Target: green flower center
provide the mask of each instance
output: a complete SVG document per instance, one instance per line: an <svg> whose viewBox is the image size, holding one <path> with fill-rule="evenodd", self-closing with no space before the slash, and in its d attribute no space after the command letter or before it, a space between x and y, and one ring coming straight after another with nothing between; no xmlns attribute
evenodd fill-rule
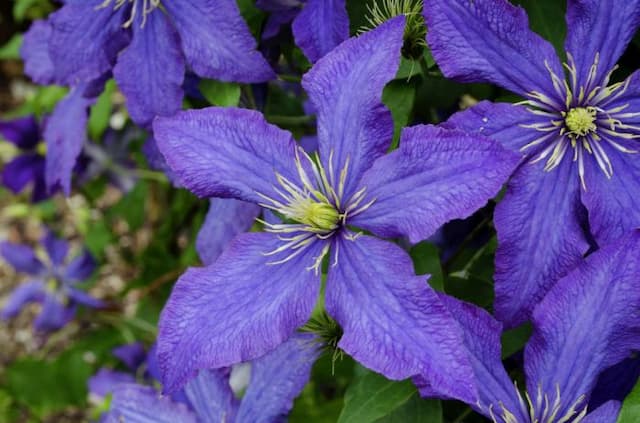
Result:
<svg viewBox="0 0 640 423"><path fill-rule="evenodd" d="M569 133L578 136L583 136L596 131L597 127L595 123L596 119L597 111L594 107L577 107L570 110L565 117L565 122L566 126L569 130Z"/></svg>
<svg viewBox="0 0 640 423"><path fill-rule="evenodd" d="M335 230L338 226L340 219L340 215L333 205L327 202L318 202L311 198L306 198L305 201L299 203L290 217L299 222L317 229L328 232Z"/></svg>

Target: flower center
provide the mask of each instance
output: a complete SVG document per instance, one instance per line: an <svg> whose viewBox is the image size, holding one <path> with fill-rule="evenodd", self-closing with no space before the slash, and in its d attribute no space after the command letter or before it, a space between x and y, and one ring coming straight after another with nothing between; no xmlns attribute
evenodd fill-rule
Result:
<svg viewBox="0 0 640 423"><path fill-rule="evenodd" d="M593 107L578 107L570 109L565 118L565 124L569 131L569 135L576 137L580 136L581 137L597 130L597 127L595 123L597 114L597 110Z"/></svg>
<svg viewBox="0 0 640 423"><path fill-rule="evenodd" d="M604 77L599 76L599 54L596 55L588 73L584 80L580 80L576 64L571 54L567 53L568 62L564 65L567 71L566 79L560 77L546 61L545 64L551 78L552 91L543 92L533 91L527 94L528 99L520 104L529 106L529 111L537 117L542 117L537 123L520 126L538 131L541 135L520 149L524 152L536 146L537 152L532 164L545 159L544 171L550 171L558 167L566 155L573 156L573 161L577 163L579 175L583 189L587 189L585 181L585 160L591 157L607 178L613 177L613 166L608 154L614 150L624 153L636 153L637 149L629 147L629 142L640 138L640 127L627 122L640 117L640 112L631 109L631 103L620 104L620 100L629 88L630 79L609 85L610 78L617 67L612 68Z"/></svg>
<svg viewBox="0 0 640 423"><path fill-rule="evenodd" d="M325 202L316 202L311 198L307 198L297 205L289 217L299 222L325 232L330 232L338 228L341 217L339 213L332 204Z"/></svg>
<svg viewBox="0 0 640 423"><path fill-rule="evenodd" d="M126 5L131 3L131 9L129 17L123 24L123 28L127 28L131 26L135 20L138 12L138 9L141 8L142 21L139 27L143 28L145 24L148 15L157 8L161 6L161 0L104 0L104 2L95 8L97 10L109 7L113 2L113 10L117 10Z"/></svg>

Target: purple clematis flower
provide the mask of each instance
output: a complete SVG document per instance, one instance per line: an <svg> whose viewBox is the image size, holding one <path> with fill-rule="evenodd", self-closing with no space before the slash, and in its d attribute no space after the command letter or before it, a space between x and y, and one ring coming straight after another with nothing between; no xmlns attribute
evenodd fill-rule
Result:
<svg viewBox="0 0 640 423"><path fill-rule="evenodd" d="M602 372L621 362L640 348L640 322L637 317L640 306L640 262L636 259L640 253L640 231L636 230L591 255L566 276L558 281L533 311L533 334L525 348L524 354L526 381L526 390L524 395L514 386L501 362L500 345L502 325L483 310L450 297L441 297L457 320L465 334L464 347L471 358L473 370L468 376L477 390L477 396L470 400L454 396L465 401L472 407L497 423L550 422L615 423L622 398L613 399L595 407L591 402L591 395ZM436 384L430 384L427 378L418 383L424 396L439 396L443 394Z"/></svg>
<svg viewBox="0 0 640 423"><path fill-rule="evenodd" d="M295 41L307 58L314 63L349 37L349 22L345 0L257 0L256 6L271 13L266 23L263 33L265 39L271 38L277 35L283 25L292 22L292 30Z"/></svg>
<svg viewBox="0 0 640 423"><path fill-rule="evenodd" d="M180 2L155 0L87 0L83 1L67 1L64 6L45 21L36 21L26 36L26 41L21 52L25 62L25 71L38 83L52 83L74 86L94 80L112 71L120 89L125 95L131 117L139 125L148 126L155 115L170 116L181 108L183 93L182 85L187 67L201 77L240 82L262 82L273 78L274 74L260 53L255 50L256 44L239 12L236 2L232 0L185 0Z"/></svg>
<svg viewBox="0 0 640 423"><path fill-rule="evenodd" d="M552 46L529 29L526 12L504 0L433 0L425 3L424 13L429 27L428 40L435 58L445 75L464 82L491 82L512 91L526 99L518 104L483 102L450 118L449 125L468 131L477 132L496 139L512 150L521 152L524 160L511 179L504 198L495 211L495 222L499 243L496 255L496 316L511 327L528 319L533 308L544 296L554 281L565 275L578 263L589 248L587 226L598 244L604 245L640 224L640 164L637 139L640 135L640 73L635 73L622 82L610 84L610 80L616 63L640 23L640 0L567 0L566 63L562 64Z"/></svg>
<svg viewBox="0 0 640 423"><path fill-rule="evenodd" d="M102 307L105 303L90 296L83 291L77 288L77 284L84 281L91 276L96 266L95 260L87 250L67 262L69 246L66 241L56 237L48 230L42 241L49 259L45 262L39 259L31 248L25 245L8 242L0 242L0 254L16 271L27 274L33 277L31 281L21 284L14 290L9 299L0 313L2 319L14 318L28 302L39 302L42 306L42 310L34 322L35 329L42 332L50 332L60 329L73 318L78 304L94 308Z"/></svg>
<svg viewBox="0 0 640 423"><path fill-rule="evenodd" d="M251 367L250 381L242 399L237 400L230 385L230 369L203 370L186 384L184 391L187 403L179 403L162 396L152 388L129 384L120 385L115 390L110 412L106 418L106 422L133 422L152 421L160 423L195 423L224 422L232 423L277 422L286 422L286 415L293 406L293 402L308 381L312 366L318 354L313 337L307 334L299 334L266 355L253 361Z"/></svg>
<svg viewBox="0 0 640 423"><path fill-rule="evenodd" d="M4 165L1 176L3 185L17 195L28 186L32 187L31 196L33 203L49 198L45 183L45 157L36 151L37 146L41 140L40 126L34 116L27 116L5 121L0 121L0 136L15 145L22 153L8 163Z"/></svg>
<svg viewBox="0 0 640 423"><path fill-rule="evenodd" d="M285 341L309 318L319 294L323 258L327 255L326 310L345 330L338 346L366 366L393 379L402 379L427 371L439 376L465 367L454 349L460 341L452 318L423 277L415 277L409 255L395 244L356 231L356 226L383 237L408 236L413 243L426 238L447 220L468 216L495 195L516 164L517 156L488 139L426 125L404 131L400 149L386 156L394 132L390 111L381 103L382 89L398 72L405 17L398 17L359 37L349 39L320 60L302 81L317 111L319 153L314 159L298 146L290 133L267 123L259 112L233 108L212 108L182 112L171 118L158 118L153 125L157 144L183 185L201 197L226 197L256 203L282 217L281 223L264 222L266 232L240 234L210 267L189 269L177 283L160 319L158 355L166 391L176 390L201 368L218 368L259 357ZM442 386L459 387L457 377L442 378Z"/></svg>

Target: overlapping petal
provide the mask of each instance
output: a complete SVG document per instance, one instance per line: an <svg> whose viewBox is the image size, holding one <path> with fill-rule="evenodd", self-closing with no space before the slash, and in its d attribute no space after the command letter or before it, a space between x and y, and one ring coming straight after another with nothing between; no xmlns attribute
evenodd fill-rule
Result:
<svg viewBox="0 0 640 423"><path fill-rule="evenodd" d="M49 43L51 38L52 30L51 24L47 21L43 20L38 20L33 22L28 31L24 34L24 38L20 50L20 54L24 62L24 72L35 82L39 84L52 84L55 80L55 69L49 53Z"/></svg>
<svg viewBox="0 0 640 423"><path fill-rule="evenodd" d="M582 227L584 216L579 199L579 179L573 161L565 159L557 168L549 172L543 171L544 163L531 164L526 162L517 170L508 184L505 196L496 208L494 218L498 239L495 263L495 306L496 316L508 326L513 327L527 320L533 308L545 295L550 287L579 263L588 246Z"/></svg>
<svg viewBox="0 0 640 423"><path fill-rule="evenodd" d="M100 7L102 0L88 0L84 2L70 2L51 15L49 19L52 29L49 47L49 55L54 66L56 82L69 85L74 85L95 79L111 69L120 50L126 46L130 37L129 33L122 28L125 13L130 12L130 6L121 7L114 11L112 7Z"/></svg>
<svg viewBox="0 0 640 423"><path fill-rule="evenodd" d="M348 222L366 229L384 237L408 236L411 242L416 243L430 236L441 225L453 219L467 217L484 205L497 194L518 163L520 156L507 150L494 141L477 135L472 137L461 131L423 125L403 130L399 149L377 160L363 176L358 189L366 189L366 198L363 202L374 201L372 206Z"/></svg>
<svg viewBox="0 0 640 423"><path fill-rule="evenodd" d="M307 334L296 334L271 352L251 362L251 373L249 385L244 395L237 414L237 422L270 422L277 421L289 413L293 406L293 401L300 393L310 378L311 369L319 353L317 345L313 335Z"/></svg>
<svg viewBox="0 0 640 423"><path fill-rule="evenodd" d="M34 153L26 153L15 158L8 163L4 165L1 174L2 180L2 184L16 194L22 191L28 184L33 182L36 186L40 182L44 175L44 158L38 154Z"/></svg>
<svg viewBox="0 0 640 423"><path fill-rule="evenodd" d="M156 423L199 423L197 418L184 404L173 402L170 398L160 395L154 388L131 384L124 384L117 387L114 391L109 414L106 417L106 423L122 423L120 422L135 423L153 422Z"/></svg>
<svg viewBox="0 0 640 423"><path fill-rule="evenodd" d="M143 27L141 17L132 24L133 38L128 47L119 55L117 63L113 70L114 76L127 101L127 108L133 121L140 125L145 126L149 125L155 116L171 116L181 108L183 95L182 86L185 70L185 64L180 45L180 37L164 13L157 12L147 15ZM136 16L142 16L141 12Z"/></svg>
<svg viewBox="0 0 640 423"><path fill-rule="evenodd" d="M372 162L386 152L390 145L393 134L393 121L389 111L381 102L383 88L396 74L400 59L400 51L405 22L404 17L397 17L375 29L356 38L349 39L319 61L303 78L303 86L307 92L317 112L319 151L325 169L335 169L333 177L337 184L340 171L349 165L344 190L345 199L354 193L355 186L364 171L371 166Z"/></svg>
<svg viewBox="0 0 640 423"><path fill-rule="evenodd" d="M588 414L581 422L584 423L614 423L618 421L618 417L620 410L621 406L620 402L611 400L607 402Z"/></svg>
<svg viewBox="0 0 640 423"><path fill-rule="evenodd" d="M67 96L57 104L44 130L44 136L47 146L47 152L45 170L46 183L50 191L60 186L66 195L70 195L72 171L76 164L76 160L82 150L82 146L87 141L86 126L88 119L88 107L96 100L84 97L86 86L83 84L73 88Z"/></svg>
<svg viewBox="0 0 640 423"><path fill-rule="evenodd" d="M477 395L469 377L472 371L467 357L460 347L463 335L455 320L433 290L428 285L425 277L414 276L412 262L407 254L396 245L368 236L360 236L353 241L341 236L334 241L334 251L331 263L338 262L329 269L326 290L326 306L328 313L342 326L344 333L338 346L363 365L392 379L403 379L418 375L428 375L430 383L437 384L443 395L459 398L473 402Z"/></svg>
<svg viewBox="0 0 640 423"><path fill-rule="evenodd" d="M228 369L218 369L214 370L202 370L196 377L192 379L185 385L184 392L190 404L198 417L198 422L233 422L238 405L238 403L229 385Z"/></svg>
<svg viewBox="0 0 640 423"><path fill-rule="evenodd" d="M50 332L58 330L67 324L72 319L75 312L75 306L67 306L53 293L47 291L42 302L42 308L40 312L33 322L34 327L37 331L44 332Z"/></svg>
<svg viewBox="0 0 640 423"><path fill-rule="evenodd" d="M298 181L298 174L295 166L296 144L290 133L266 122L263 116L257 112L243 109L213 107L205 109L184 111L171 118L157 118L154 122L154 133L158 147L182 184L198 195L204 197L232 197L257 203L265 202L257 193L280 198L273 188L278 185L276 171L291 181Z"/></svg>
<svg viewBox="0 0 640 423"><path fill-rule="evenodd" d="M525 350L525 369L529 392L536 392L539 385L544 393L555 399L556 389L560 392L561 410L567 411L582 395L589 395L602 371L629 356L631 352L640 348L640 322L637 317L640 306L640 263L637 259L640 253L640 231L635 231L630 234L592 254L576 269L558 282L533 312L534 332ZM559 416L566 414L560 411Z"/></svg>
<svg viewBox="0 0 640 423"><path fill-rule="evenodd" d="M593 157L589 157L585 162L585 180L586 190L581 190L581 199L588 211L589 221L591 232L598 242L603 245L616 240L622 235L632 229L640 227L640 161L637 154L630 154L621 152L606 144L601 146L606 151L613 168L613 174L611 178L606 177Z"/></svg>
<svg viewBox="0 0 640 423"><path fill-rule="evenodd" d="M494 103L487 101L481 101L476 105L466 110L453 114L442 126L456 128L467 132L482 135L494 139L510 150L521 153L523 147L545 135L535 130L525 128L521 125L533 125L547 122L549 120L533 114L524 107L508 103ZM526 149L526 153L533 155L535 150Z"/></svg>
<svg viewBox="0 0 640 423"><path fill-rule="evenodd" d="M59 266L63 264L67 256L69 249L69 244L66 240L58 238L50 231L46 229L46 233L42 240L42 243L46 250L48 255L51 262L55 266Z"/></svg>
<svg viewBox="0 0 640 423"><path fill-rule="evenodd" d="M171 1L163 3L180 35L183 50L189 67L200 76L228 81L245 82L262 82L276 77L261 53L256 50L256 43L240 13L236 2L231 0L183 0L179 2Z"/></svg>
<svg viewBox="0 0 640 423"><path fill-rule="evenodd" d="M640 0L568 0L566 17L567 25L567 36L565 46L566 50L573 56L577 69L578 81L585 83L589 78L591 68L597 56L598 62L590 89L602 83L604 78L614 67L623 53L640 24ZM589 88L585 87L588 93Z"/></svg>
<svg viewBox="0 0 640 423"><path fill-rule="evenodd" d="M251 233L238 236L213 265L203 268L191 268L178 280L161 316L159 328L158 353L165 389L171 393L181 386L201 368L217 368L256 358L274 348L289 337L295 329L303 324L311 313L319 292L319 278L312 270L305 270L314 263L312 258L320 254L322 243L317 242L306 248L305 253L280 264L270 264L288 257L290 250L266 256L283 244L276 235L265 233Z"/></svg>
<svg viewBox="0 0 640 423"><path fill-rule="evenodd" d="M95 269L97 264L95 259L91 253L87 250L84 250L81 254L75 257L71 260L66 268L64 276L65 281L73 283L76 282L82 282L89 278Z"/></svg>
<svg viewBox="0 0 640 423"><path fill-rule="evenodd" d="M349 37L349 21L346 8L345 0L308 0L294 20L292 24L293 33L296 43L311 62L315 62L332 50Z"/></svg>
<svg viewBox="0 0 640 423"><path fill-rule="evenodd" d="M441 293L440 298L460 325L464 335L464 348L468 356L473 372L468 375L468 380L472 381L478 394L477 400L469 404L485 416L490 417L491 413L498 414L502 413L503 408L512 413L518 422L528 421L528 416L523 416L517 391L501 362L501 343L502 325L484 310L471 304L466 303ZM421 390L422 395L435 396L440 394L438 384L428 384L424 392L424 385ZM425 374L421 383L428 382Z"/></svg>
<svg viewBox="0 0 640 423"><path fill-rule="evenodd" d="M213 263L224 250L232 240L236 236L249 230L253 223L260 213L260 207L254 204L234 199L224 199L218 198L210 201L210 205L205 219L198 233L196 241L196 248L202 262L206 265Z"/></svg>
<svg viewBox="0 0 640 423"><path fill-rule="evenodd" d="M553 87L547 65L558 76L564 75L562 66L552 45L543 39L529 28L528 18L524 9L512 5L506 0L431 0L425 2L424 13L428 29L427 39L433 55L445 75L463 82L490 82L522 95L535 90L542 91L549 95L554 95Z"/></svg>

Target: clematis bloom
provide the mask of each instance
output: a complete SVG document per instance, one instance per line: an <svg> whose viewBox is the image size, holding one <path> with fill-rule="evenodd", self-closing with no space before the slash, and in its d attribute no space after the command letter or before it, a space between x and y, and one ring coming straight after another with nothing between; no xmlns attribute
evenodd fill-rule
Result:
<svg viewBox="0 0 640 423"><path fill-rule="evenodd" d="M449 297L442 297L466 335L464 345L459 345L470 357L473 370L467 377L477 389L477 396L465 399L464 394L452 396L467 402L470 406L496 423L532 423L537 422L560 423L616 423L622 397L611 399L594 407L591 400L600 375L606 370L618 365L640 348L640 323L637 318L640 307L640 264L637 259L640 249L640 231L636 230L588 257L566 276L558 281L533 311L533 333L524 350L524 370L526 377L526 389L523 393L513 383L502 365L500 352L502 325L482 309ZM424 396L443 396L437 384L430 384L428 378L417 381ZM616 391L610 382L607 390Z"/></svg>
<svg viewBox="0 0 640 423"><path fill-rule="evenodd" d="M240 234L210 267L189 269L179 280L159 320L158 356L166 391L176 390L201 368L218 368L259 357L288 339L310 316L319 294L322 263L328 255L325 308L345 331L338 346L366 366L393 379L402 379L427 371L437 376L447 373L446 368L461 371L466 365L454 351L460 335L452 318L423 277L415 277L410 256L396 244L376 238L407 236L414 243L427 237L448 220L468 216L495 195L516 164L518 157L490 139L424 125L403 131L399 150L386 154L394 133L391 112L381 103L382 90L398 71L405 19L400 16L359 37L348 40L318 61L302 82L317 112L319 155L311 157L298 146L290 133L267 123L262 115L254 111L232 108L212 108L181 112L172 118L158 118L153 125L158 146L182 184L201 197L228 197L259 204L284 219L278 223L264 222L265 232ZM441 377L442 386L458 387L459 378ZM365 229L373 235L364 235L353 227Z"/></svg>
<svg viewBox="0 0 640 423"><path fill-rule="evenodd" d="M299 334L268 354L250 363L249 383L242 399L238 401L231 386L229 369L203 370L194 378L187 383L184 389L184 400L179 403L161 395L153 388L130 384L120 384L115 389L110 411L106 417L106 422L133 422L152 421L160 423L195 423L226 422L231 423L278 422L283 421L293 405L293 401L299 394L309 379L312 366L318 354L313 337L307 334Z"/></svg>
<svg viewBox="0 0 640 423"><path fill-rule="evenodd" d="M31 281L20 284L12 293L0 314L1 319L9 319L15 317L28 302L36 302L42 304L42 310L34 321L35 329L42 332L50 332L60 329L72 319L79 304L95 308L104 306L103 302L90 296L82 290L78 289L77 284L88 279L95 269L96 262L88 251L84 251L79 255L67 262L69 246L66 241L55 237L52 233L48 232L41 241L48 255L48 259L45 263L37 257L33 249L28 246L4 241L0 243L0 254L16 271L27 274L33 277Z"/></svg>
<svg viewBox="0 0 640 423"><path fill-rule="evenodd" d="M533 308L545 295L552 283L568 273L582 258L589 248L590 235L602 246L640 225L640 162L638 138L640 134L640 73L636 72L621 82L611 83L617 62L640 23L640 0L567 0L566 60L563 64L551 44L530 30L526 12L504 0L433 0L425 3L424 13L429 27L428 40L434 57L445 75L463 82L490 82L522 96L524 100L518 104L484 102L452 117L448 125L494 138L523 156L522 162L510 180L504 198L494 212L499 244L496 254L495 290L496 294L495 310L497 317L509 326L515 326L528 319Z"/></svg>

